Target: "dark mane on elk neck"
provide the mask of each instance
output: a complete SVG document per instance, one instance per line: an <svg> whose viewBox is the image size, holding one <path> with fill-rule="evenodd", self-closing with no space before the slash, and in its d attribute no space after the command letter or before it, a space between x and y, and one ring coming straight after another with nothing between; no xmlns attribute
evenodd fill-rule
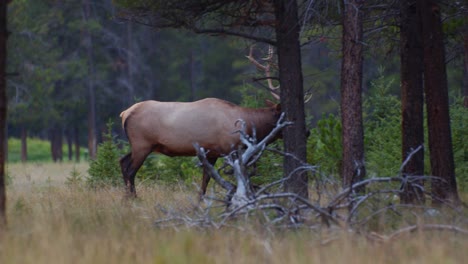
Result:
<svg viewBox="0 0 468 264"><path fill-rule="evenodd" d="M207 98L193 102L173 102L145 101L135 104L121 113L122 124L131 146L131 152L124 156L120 161L123 178L126 185L129 196L136 196L134 181L136 173L148 155L152 152L160 153L169 156L196 156L196 151L192 144L197 143L210 153L209 160L213 165L220 156L228 154L240 144L239 134L234 132L239 131L240 127L238 120L244 120L249 132L255 129L257 138L262 140L274 128L281 111L279 104L268 103L268 108L245 108L223 100L214 98ZM201 194L205 193L210 176L204 170L201 190Z"/></svg>

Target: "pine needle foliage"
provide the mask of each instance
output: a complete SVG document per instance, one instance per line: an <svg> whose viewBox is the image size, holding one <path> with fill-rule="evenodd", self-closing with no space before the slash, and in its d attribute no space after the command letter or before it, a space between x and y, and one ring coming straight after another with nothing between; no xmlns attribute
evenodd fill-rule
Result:
<svg viewBox="0 0 468 264"><path fill-rule="evenodd" d="M90 162L90 167L88 171L89 176L86 180L88 186L94 188L101 188L105 186L118 186L122 185L121 173L119 169L119 160L120 152L117 146L115 138L112 134L112 126L113 124L110 120L107 124L107 132L103 135L104 141L98 147L96 158Z"/></svg>

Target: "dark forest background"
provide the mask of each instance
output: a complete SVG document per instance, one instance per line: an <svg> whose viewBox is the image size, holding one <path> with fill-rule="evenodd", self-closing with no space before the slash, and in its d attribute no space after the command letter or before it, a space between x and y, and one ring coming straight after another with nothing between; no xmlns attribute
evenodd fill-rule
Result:
<svg viewBox="0 0 468 264"><path fill-rule="evenodd" d="M9 29L11 33L8 44L8 95L9 99L8 136L18 138L37 137L55 142L73 142L78 146L88 147L89 111L95 111L95 133L99 143L106 124L110 119L115 123L115 133L121 133L119 113L135 102L149 99L165 101L190 101L207 97L218 97L240 104L245 103L246 98L256 99L258 105L262 105L263 98L268 97L266 90L252 79L258 75L254 66L246 59L252 42L233 37L201 35L175 29L157 29L121 19L115 5L110 1L39 1L17 0L9 5ZM340 97L340 70L341 55L340 28L330 20L329 25L305 28L302 33L302 59L305 89L313 95L305 108L309 129L325 114L338 112ZM398 26L392 23L396 18L389 18L373 25L365 33L369 41L365 48L363 92L365 98L379 92L398 97L400 93L398 39ZM444 26L447 32L446 43L448 80L451 102L462 95L463 79L463 40L458 20L452 18L447 14ZM268 48L264 45L256 45L257 57L265 56ZM375 81L385 84L385 91L375 91ZM59 153L54 159L60 160L63 154Z"/></svg>

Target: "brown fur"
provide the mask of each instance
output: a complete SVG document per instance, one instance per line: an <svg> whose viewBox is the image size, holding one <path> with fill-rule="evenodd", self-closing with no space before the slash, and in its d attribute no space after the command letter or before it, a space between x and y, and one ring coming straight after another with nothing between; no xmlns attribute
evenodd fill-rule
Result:
<svg viewBox="0 0 468 264"><path fill-rule="evenodd" d="M280 107L271 103L269 107L257 109L241 107L226 101L214 98L208 98L201 100L187 103L181 102L170 102L148 101L137 103L121 113L122 123L131 145L131 152L120 160L124 180L131 195L135 196L134 178L136 173L148 155L152 152L162 153L168 156L193 156L197 154L192 144L197 143L208 151L208 159L213 165L218 157L228 154L240 144L239 133L233 133L241 128L237 120L241 119L245 121L249 131L255 128L258 139L262 139L273 129L280 114ZM204 194L210 178L204 170L201 193Z"/></svg>

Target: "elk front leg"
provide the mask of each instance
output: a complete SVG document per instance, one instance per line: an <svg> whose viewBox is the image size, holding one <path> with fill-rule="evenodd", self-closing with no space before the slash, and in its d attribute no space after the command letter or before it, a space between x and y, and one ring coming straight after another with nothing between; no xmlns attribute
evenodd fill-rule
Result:
<svg viewBox="0 0 468 264"><path fill-rule="evenodd" d="M199 198L201 201L206 192L207 186L211 178L211 177L207 168L203 168L203 175L201 188L199 196ZM207 159L210 164L213 165L216 163L217 159L218 158L209 158Z"/></svg>

